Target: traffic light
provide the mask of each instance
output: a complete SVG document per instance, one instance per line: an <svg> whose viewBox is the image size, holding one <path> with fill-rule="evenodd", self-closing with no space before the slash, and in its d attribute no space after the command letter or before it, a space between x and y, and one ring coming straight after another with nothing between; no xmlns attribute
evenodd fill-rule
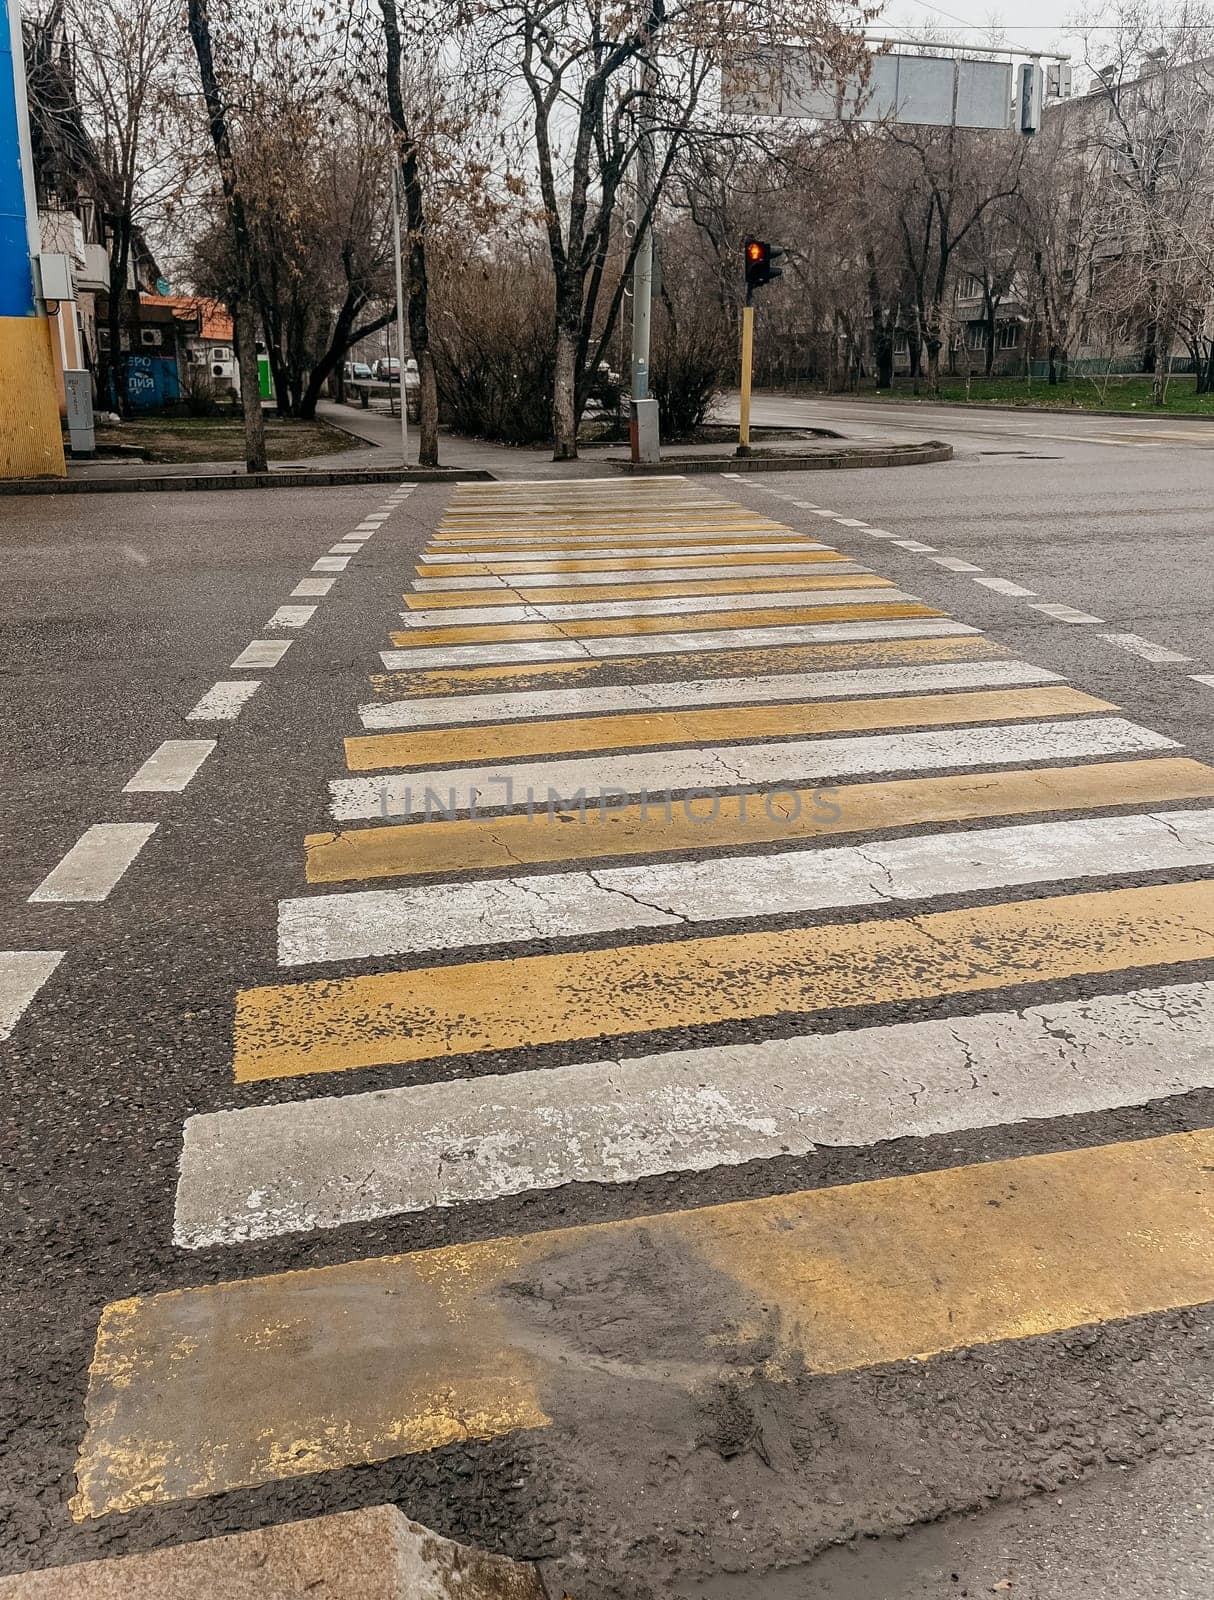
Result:
<svg viewBox="0 0 1214 1600"><path fill-rule="evenodd" d="M751 238L746 240L744 247L744 265L746 292L748 302L755 289L782 275L782 270L773 265L774 260L784 254L783 250L773 247L770 243Z"/></svg>

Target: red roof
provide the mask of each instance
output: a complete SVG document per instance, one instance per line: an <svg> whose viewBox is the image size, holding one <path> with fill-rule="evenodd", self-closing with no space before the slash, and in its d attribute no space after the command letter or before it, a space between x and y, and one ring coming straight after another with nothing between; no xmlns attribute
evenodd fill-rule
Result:
<svg viewBox="0 0 1214 1600"><path fill-rule="evenodd" d="M209 341L231 343L233 339L233 324L227 309L220 303L205 297L197 296L163 296L145 293L140 293L140 304L166 307L191 319L201 314L201 337Z"/></svg>

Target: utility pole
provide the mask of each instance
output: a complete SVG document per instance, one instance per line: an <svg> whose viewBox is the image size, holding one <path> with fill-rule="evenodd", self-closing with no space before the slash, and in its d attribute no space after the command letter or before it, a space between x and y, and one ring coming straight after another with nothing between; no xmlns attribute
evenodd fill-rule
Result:
<svg viewBox="0 0 1214 1600"><path fill-rule="evenodd" d="M641 65L640 129L636 159L636 225L638 236L633 271L630 427L631 457L634 463L656 463L660 458L660 427L657 402L649 393L649 376L653 258L653 242L650 216L653 181L652 138L647 128L650 106L657 82L656 67L647 51Z"/></svg>
<svg viewBox="0 0 1214 1600"><path fill-rule="evenodd" d="M394 158L392 170L392 201L398 348L402 457L403 465L408 466L408 438L407 393L405 362L405 326L406 310L404 300L402 262L402 248L398 189L399 171Z"/></svg>

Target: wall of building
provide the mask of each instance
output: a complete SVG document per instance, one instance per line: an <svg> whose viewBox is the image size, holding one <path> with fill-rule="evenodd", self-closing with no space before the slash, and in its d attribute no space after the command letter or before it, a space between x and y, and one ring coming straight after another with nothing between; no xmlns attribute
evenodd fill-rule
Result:
<svg viewBox="0 0 1214 1600"><path fill-rule="evenodd" d="M66 471L48 324L36 302L31 249L37 247L36 214L32 185L18 0L0 0L0 397L0 478L33 475L64 476Z"/></svg>

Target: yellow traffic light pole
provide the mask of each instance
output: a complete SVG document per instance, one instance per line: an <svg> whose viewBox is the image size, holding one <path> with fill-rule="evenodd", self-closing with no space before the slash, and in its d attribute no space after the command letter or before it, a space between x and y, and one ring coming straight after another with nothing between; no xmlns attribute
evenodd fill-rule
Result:
<svg viewBox="0 0 1214 1600"><path fill-rule="evenodd" d="M739 440L736 453L741 457L750 454L750 412L753 354L753 331L754 311L748 295L742 314L741 337L741 368Z"/></svg>

